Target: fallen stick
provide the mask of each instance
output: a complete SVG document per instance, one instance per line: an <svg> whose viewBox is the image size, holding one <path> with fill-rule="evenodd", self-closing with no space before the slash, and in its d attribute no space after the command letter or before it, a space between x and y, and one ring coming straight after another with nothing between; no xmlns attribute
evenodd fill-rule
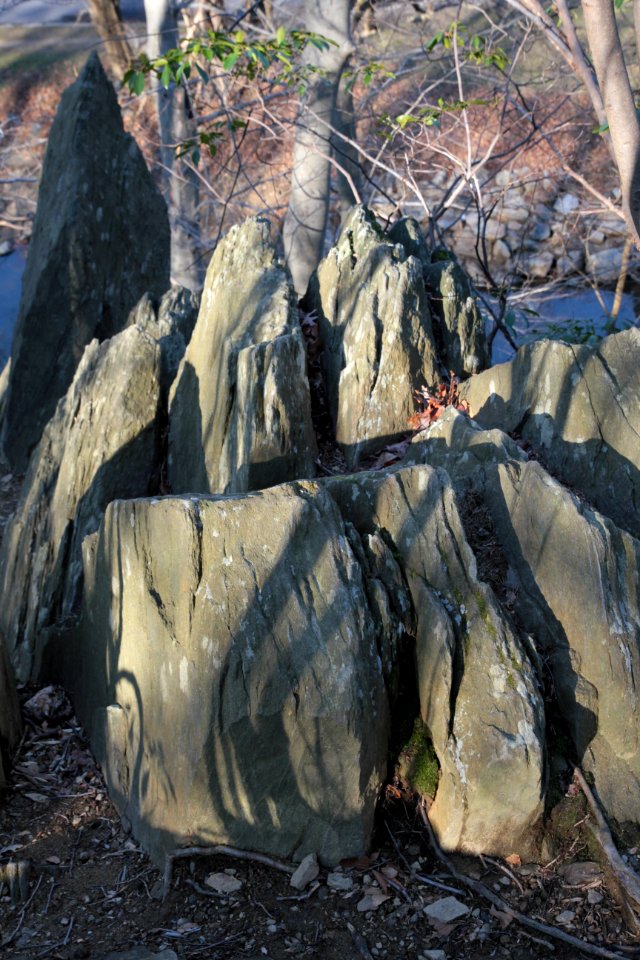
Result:
<svg viewBox="0 0 640 960"><path fill-rule="evenodd" d="M428 833L431 845L437 858L443 863L454 878L473 892L492 904L498 909L511 917L523 926L552 938L566 943L588 955L603 958L607 960L623 960L625 955L587 942L571 935L555 927L533 919L515 910L505 901L491 890L484 884L458 872L441 850L423 806L419 805L420 813Z"/></svg>
<svg viewBox="0 0 640 960"><path fill-rule="evenodd" d="M587 821L587 825L596 839L606 863L613 894L620 904L626 921L634 934L640 937L640 878L631 867L623 861L618 851L605 818L595 797L580 768L575 767L574 776L583 791L596 824Z"/></svg>
<svg viewBox="0 0 640 960"><path fill-rule="evenodd" d="M295 867L277 860L266 855L243 850L225 845L217 845L209 847L199 847L199 846L180 848L166 854L163 878L163 900L167 896L171 884L174 860L195 857L212 857L218 855L259 863L290 875L295 872Z"/></svg>

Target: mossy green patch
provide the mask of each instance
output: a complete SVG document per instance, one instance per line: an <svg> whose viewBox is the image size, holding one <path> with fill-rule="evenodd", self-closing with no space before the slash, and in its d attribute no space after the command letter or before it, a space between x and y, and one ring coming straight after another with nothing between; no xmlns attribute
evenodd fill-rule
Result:
<svg viewBox="0 0 640 960"><path fill-rule="evenodd" d="M399 776L416 792L423 796L427 796L433 799L436 793L439 779L439 765L427 727L420 718L416 718L411 736L400 752L398 764Z"/></svg>

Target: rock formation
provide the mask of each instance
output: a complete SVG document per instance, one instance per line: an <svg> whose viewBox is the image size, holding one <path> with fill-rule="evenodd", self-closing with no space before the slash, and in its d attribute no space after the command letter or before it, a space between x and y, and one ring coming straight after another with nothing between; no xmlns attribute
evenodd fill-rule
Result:
<svg viewBox="0 0 640 960"><path fill-rule="evenodd" d="M312 426L305 351L291 281L270 240L269 222L255 217L234 228L217 247L208 268L198 320L170 396L169 479L174 492L240 492L269 486L292 478L313 476L316 444Z"/></svg>
<svg viewBox="0 0 640 960"><path fill-rule="evenodd" d="M406 433L408 420L414 411L413 390L424 384L431 386L441 379L437 359L430 312L422 275L422 263L415 256L408 256L402 246L392 243L383 235L374 218L364 207L356 207L345 221L338 242L319 266L310 284L310 301L318 312L320 336L323 346L322 358L330 410L337 440L350 467L355 467L367 454Z"/></svg>
<svg viewBox="0 0 640 960"><path fill-rule="evenodd" d="M445 464L463 500L472 490L481 496L500 547L493 547L493 567L504 564L503 581L513 591L516 621L535 646L530 650L540 681L550 687L581 765L593 774L596 790L608 814L620 824L640 822L637 799L640 788L640 702L635 683L640 671L640 592L638 588L640 542L583 502L552 478L537 461L528 462L522 451L498 430L485 431L452 410L413 443L409 459ZM611 342L602 346L605 355L614 355ZM618 373L615 366L609 369L613 378ZM579 397L579 384L572 385Z"/></svg>
<svg viewBox="0 0 640 960"><path fill-rule="evenodd" d="M640 352L640 329L633 328L604 340L597 348L572 345L554 341L538 341L521 348L513 361L492 368L464 384L461 392L470 404L472 416L483 426L500 428L508 433L515 433L534 448L542 463L557 477L582 492L604 514L636 536L640 536L640 380L638 368Z"/></svg>
<svg viewBox="0 0 640 960"><path fill-rule="evenodd" d="M70 616L77 605L82 571L81 549L83 538L98 528L105 506L117 497L130 497L152 491L159 469L158 413L161 352L157 342L135 325L102 344L94 340L86 349L71 386L59 403L31 459L17 511L4 533L0 561L0 632L20 681L38 676L47 628Z"/></svg>
<svg viewBox="0 0 640 960"><path fill-rule="evenodd" d="M400 572L395 585L387 583L387 607L400 602L397 581L403 584L406 595L399 618L405 635L415 638L416 677L422 718L428 727L442 772L430 818L444 848L475 853L491 851L503 854L518 847L541 813L544 790L544 709L528 654L490 589L476 578L474 556L466 540L451 486L445 473L423 465L390 472L369 473L329 481L329 488L364 541L366 551L376 559L366 581L370 585L385 552L387 571L395 562ZM388 617L377 615L376 621L384 624ZM385 638L387 647L394 638Z"/></svg>
<svg viewBox="0 0 640 960"><path fill-rule="evenodd" d="M82 621L67 673L80 713L106 771L112 797L129 818L136 834L156 859L176 844L226 842L288 858L316 853L328 864L359 853L368 845L376 800L385 775L388 721L386 695L362 573L351 549L339 511L325 490L303 482L236 497L169 498L112 503L97 536L85 541L85 591Z"/></svg>
<svg viewBox="0 0 640 960"><path fill-rule="evenodd" d="M146 290L158 299L169 286L169 225L165 203L153 182L135 141L124 132L116 95L103 70L97 55L93 52L75 83L65 91L50 133L42 175L36 218L23 280L22 295L13 345L9 388L3 424L3 448L15 473L25 472L29 458L59 400L69 387L86 346L94 338L105 340L125 327L129 313Z"/></svg>
<svg viewBox="0 0 640 960"><path fill-rule="evenodd" d="M477 373L489 366L490 353L485 332L485 325L467 276L455 260L448 257L436 260L423 269L434 317L434 329L441 359L448 372L452 371L456 376Z"/></svg>

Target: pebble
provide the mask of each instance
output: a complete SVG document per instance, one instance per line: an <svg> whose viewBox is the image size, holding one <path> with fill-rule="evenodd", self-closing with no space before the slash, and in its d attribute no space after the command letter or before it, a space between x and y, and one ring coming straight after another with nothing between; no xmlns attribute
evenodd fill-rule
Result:
<svg viewBox="0 0 640 960"><path fill-rule="evenodd" d="M465 916L469 913L469 908L463 904L454 897L450 896L438 900L424 908L424 914L431 920L444 924L450 923Z"/></svg>
<svg viewBox="0 0 640 960"><path fill-rule="evenodd" d="M319 867L316 855L312 853L307 855L301 862L290 879L290 886L297 890L302 891L319 875Z"/></svg>
<svg viewBox="0 0 640 960"><path fill-rule="evenodd" d="M354 883L352 878L340 873L329 873L327 877L327 884L329 888L338 891L350 891L353 887Z"/></svg>

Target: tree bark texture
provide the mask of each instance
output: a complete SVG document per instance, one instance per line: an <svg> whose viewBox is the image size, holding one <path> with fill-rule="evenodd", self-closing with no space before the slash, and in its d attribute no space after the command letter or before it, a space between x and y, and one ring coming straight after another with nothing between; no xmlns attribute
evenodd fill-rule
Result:
<svg viewBox="0 0 640 960"><path fill-rule="evenodd" d="M199 240L198 211L199 193L197 177L187 161L176 157L175 146L197 136L197 127L192 112L187 87L171 85L167 90L158 85L155 92L161 143L161 154L167 193L171 231L171 281L195 291L200 289L202 272L199 259ZM160 57L166 51L179 45L179 33L173 0L144 0L148 38L147 51L150 58Z"/></svg>
<svg viewBox="0 0 640 960"><path fill-rule="evenodd" d="M133 56L124 28L121 18L119 0L87 0L90 16L97 32L104 44L105 53L114 75L121 82Z"/></svg>
<svg viewBox="0 0 640 960"><path fill-rule="evenodd" d="M305 28L334 41L337 45L321 52L309 45L304 55L304 62L322 69L322 75L312 75L299 112L293 155L293 168L290 199L283 230L285 254L298 296L304 296L311 274L321 260L329 208L332 140L331 128L343 128L344 116L338 116L338 88L343 69L353 49L350 31L350 0L305 0Z"/></svg>
<svg viewBox="0 0 640 960"><path fill-rule="evenodd" d="M582 0L586 32L610 130L613 151L620 178L624 211L635 243L640 247L640 131L634 98L625 61L616 19L613 0Z"/></svg>

